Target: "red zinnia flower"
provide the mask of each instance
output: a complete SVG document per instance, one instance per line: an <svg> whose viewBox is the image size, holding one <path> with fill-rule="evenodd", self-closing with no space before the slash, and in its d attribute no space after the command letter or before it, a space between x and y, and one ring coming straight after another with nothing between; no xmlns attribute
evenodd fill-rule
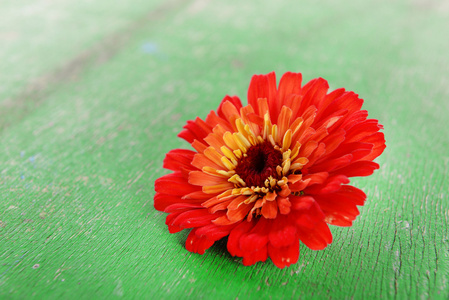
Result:
<svg viewBox="0 0 449 300"><path fill-rule="evenodd" d="M357 206L363 206L366 196L363 191L350 185L348 177L370 175L380 166L372 161L385 150L384 134L378 131L383 127L375 119L367 119L367 111L361 109L363 101L353 92L348 92L341 88L327 94L329 86L326 80L318 77L301 87L302 74L289 72L283 75L277 89L275 74L253 76L248 90L248 105L243 107L239 98L227 96L223 99L216 112L211 110L205 121L199 118L187 122L179 136L189 142L195 150L174 149L167 153L163 167L175 171L156 180L154 206L158 210L170 213L165 220L171 234L192 227L186 242L186 250L202 254L218 240L228 235L227 248L231 255L243 257L243 265L250 265L270 258L277 267L282 268L297 262L299 254L299 240L313 250L323 249L333 240L328 225L349 226L359 213Z"/></svg>

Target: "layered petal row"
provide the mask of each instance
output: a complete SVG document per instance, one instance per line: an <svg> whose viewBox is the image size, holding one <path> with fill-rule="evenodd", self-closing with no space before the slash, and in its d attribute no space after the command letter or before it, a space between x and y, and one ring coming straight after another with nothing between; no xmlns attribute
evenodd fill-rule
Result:
<svg viewBox="0 0 449 300"><path fill-rule="evenodd" d="M282 268L297 262L299 255L299 241L314 250L323 249L333 241L328 225L350 226L360 212L357 207L364 204L366 197L364 192L349 184L349 177L370 175L380 166L372 161L385 150L384 134L378 131L383 128L376 119L368 119L368 113L361 109L363 102L357 94L340 89L330 92L328 82L321 78L315 79L302 86L302 74L289 72L283 75L277 87L275 73L253 76L248 91L248 105L243 106L239 98L227 96L223 99L216 111L211 111L205 120L198 118L187 122L179 136L191 144L194 150L175 149L166 154L163 167L174 172L156 179L154 205L156 209L168 213L166 223L171 234L186 229L191 229L186 242L186 250L202 254L218 240L228 236L227 248L231 255L241 257L245 266L270 258L277 267Z"/></svg>

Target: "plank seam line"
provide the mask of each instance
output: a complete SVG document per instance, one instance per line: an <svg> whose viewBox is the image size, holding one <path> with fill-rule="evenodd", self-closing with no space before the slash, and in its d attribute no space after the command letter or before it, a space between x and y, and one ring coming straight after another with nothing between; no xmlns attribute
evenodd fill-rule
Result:
<svg viewBox="0 0 449 300"><path fill-rule="evenodd" d="M135 32L142 28L143 26L163 19L169 14L173 12L183 4L189 1L185 0L173 0L169 1L165 1L159 6L149 12L127 26L102 38L99 42L95 44L53 70L36 78L30 80L28 84L17 95L7 99L2 105L0 112L0 121L7 115L17 115L13 122L16 122L21 120L34 109L44 102L47 97L55 90L60 83L64 84L77 81L81 73L91 66L100 65L106 62L116 55L126 44ZM0 123L0 131L13 124L4 124Z"/></svg>

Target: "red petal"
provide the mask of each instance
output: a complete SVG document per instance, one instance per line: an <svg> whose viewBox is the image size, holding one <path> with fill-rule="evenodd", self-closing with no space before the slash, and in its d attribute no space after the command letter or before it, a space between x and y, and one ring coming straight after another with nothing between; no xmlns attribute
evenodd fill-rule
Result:
<svg viewBox="0 0 449 300"><path fill-rule="evenodd" d="M298 235L301 241L308 247L313 250L321 250L325 248L329 244L332 242L332 235L328 226L324 221L320 221L312 230L308 229L298 229Z"/></svg>
<svg viewBox="0 0 449 300"><path fill-rule="evenodd" d="M301 180L295 183L290 185L290 190L294 192L300 192L302 191L308 186L312 179L310 178L308 178L304 180Z"/></svg>
<svg viewBox="0 0 449 300"><path fill-rule="evenodd" d="M190 169L192 170L195 169L191 164L191 163L196 152L190 150L184 149L173 149L167 153L165 158L163 162L163 168L168 169L174 171L180 171L182 167L183 168Z"/></svg>
<svg viewBox="0 0 449 300"><path fill-rule="evenodd" d="M202 186L209 186L216 185L228 182L226 178L220 177L205 173L201 171L193 171L189 173L189 177L188 182L193 185Z"/></svg>
<svg viewBox="0 0 449 300"><path fill-rule="evenodd" d="M179 137L185 140L190 143L192 143L196 138L196 137L190 130L184 129L178 134L178 138Z"/></svg>
<svg viewBox="0 0 449 300"><path fill-rule="evenodd" d="M160 193L167 194L182 196L194 192L202 190L200 187L194 186L188 183L186 179L182 175L179 171L174 173L165 175L161 177L155 181L155 188L156 192Z"/></svg>
<svg viewBox="0 0 449 300"><path fill-rule="evenodd" d="M201 170L204 167L211 167L217 170L223 169L223 166L220 164L218 164L213 161L204 154L198 153L194 156L194 157L191 164L197 168ZM208 148L205 150L206 151Z"/></svg>
<svg viewBox="0 0 449 300"><path fill-rule="evenodd" d="M221 167L221 169L225 169L225 165L223 163L221 159L223 155L219 153L216 149L212 147L208 147L208 148L204 150L204 154L208 159L212 161L217 165ZM201 154L196 154L195 157L200 155Z"/></svg>
<svg viewBox="0 0 449 300"><path fill-rule="evenodd" d="M365 160L373 160L377 157L382 154L386 147L385 142L384 134L380 132L376 133L361 140L365 143L372 143L374 146L371 153L362 159Z"/></svg>
<svg viewBox="0 0 449 300"><path fill-rule="evenodd" d="M325 155L328 155L332 153L335 149L339 148L339 147L345 139L345 136L346 132L342 129L340 129L336 131L324 138L322 141L326 146L326 150Z"/></svg>
<svg viewBox="0 0 449 300"><path fill-rule="evenodd" d="M186 203L178 202L179 203L175 203L168 206L164 209L164 212L169 213L175 212L181 210L189 209L190 210L195 209L199 209L203 208L201 204L190 203Z"/></svg>
<svg viewBox="0 0 449 300"><path fill-rule="evenodd" d="M360 206L360 205L364 205L365 200L367 196L366 195L363 191L353 186L347 185L343 185L340 190L335 193L334 195L343 195L346 199L350 199L353 203Z"/></svg>
<svg viewBox="0 0 449 300"><path fill-rule="evenodd" d="M237 226L238 223L236 224L225 226L218 226L214 224L212 224L197 228L196 233L199 236L207 236L208 239L216 241L219 240L224 237L229 235L230 231Z"/></svg>
<svg viewBox="0 0 449 300"><path fill-rule="evenodd" d="M309 141L306 144L301 147L299 152L298 157L309 157L314 150L318 147L318 143L315 141L311 141L313 140Z"/></svg>
<svg viewBox="0 0 449 300"><path fill-rule="evenodd" d="M187 211L189 209L185 209L185 210L177 212L171 213L166 217L166 219L165 223L168 227L170 233L175 233L183 230L184 229L186 228L182 227L181 227L175 224L172 224L174 219L176 219L183 211Z"/></svg>
<svg viewBox="0 0 449 300"><path fill-rule="evenodd" d="M348 129L355 125L359 124L363 122L367 119L368 115L368 112L365 110L361 110L359 111L355 111L351 113L348 110L348 113L346 117L344 122L341 125L342 128Z"/></svg>
<svg viewBox="0 0 449 300"><path fill-rule="evenodd" d="M239 207L234 210L232 210L228 209L227 214L228 219L232 222L236 222L241 220L245 218L250 210L252 209L252 205L245 204L241 204Z"/></svg>
<svg viewBox="0 0 449 300"><path fill-rule="evenodd" d="M340 190L342 184L346 184L349 183L349 179L344 175L335 175L328 177L328 178L323 185L318 185L308 186L304 193L308 194L329 193L334 192Z"/></svg>
<svg viewBox="0 0 449 300"><path fill-rule="evenodd" d="M305 109L304 113L302 113L301 117L302 117L304 121L303 126L306 128L312 125L316 117L317 113L317 109L314 105L310 105Z"/></svg>
<svg viewBox="0 0 449 300"><path fill-rule="evenodd" d="M273 225L270 230L268 237L269 237L269 241L271 245L277 248L288 246L298 240L296 236L296 228L292 222L286 217L280 217L276 219L273 223Z"/></svg>
<svg viewBox="0 0 449 300"><path fill-rule="evenodd" d="M297 119L299 117L298 113L301 108L301 105L303 97L302 95L297 95L293 94L289 96L283 101L285 102L285 106L290 107L292 111L293 120Z"/></svg>
<svg viewBox="0 0 449 300"><path fill-rule="evenodd" d="M182 203L196 205L200 205L204 200L201 199L197 200L196 199L192 200L187 200L178 195L178 196L167 194L156 193L154 197L154 206L156 210L161 211L165 211L166 208L170 206L178 203Z"/></svg>
<svg viewBox="0 0 449 300"><path fill-rule="evenodd" d="M278 134L282 137L283 137L285 133L289 128L291 123L291 119L292 111L291 109L285 106L283 106L280 111L280 113L277 121L278 129Z"/></svg>
<svg viewBox="0 0 449 300"><path fill-rule="evenodd" d="M179 232L185 229L185 228L180 227L178 226L167 224L168 229L171 234ZM168 216L167 217L168 219Z"/></svg>
<svg viewBox="0 0 449 300"><path fill-rule="evenodd" d="M344 92L343 94L334 100L324 110L320 110L319 114L319 118L326 118L326 116L330 115L334 112L343 109L348 110L350 116L354 112L359 111L363 104L363 100L357 97L359 96L353 92Z"/></svg>
<svg viewBox="0 0 449 300"><path fill-rule="evenodd" d="M286 214L290 213L291 209L291 204L288 198L280 197L278 195L277 200L277 202L279 210L280 213L286 215Z"/></svg>
<svg viewBox="0 0 449 300"><path fill-rule="evenodd" d="M302 109L299 110L298 115L301 115L305 110L307 108L312 105L318 108L324 100L326 95L329 88L328 82L322 78L318 78L310 81L303 87L302 93L304 96L301 105Z"/></svg>
<svg viewBox="0 0 449 300"><path fill-rule="evenodd" d="M218 125L214 128L214 132L205 137L204 140L207 144L213 147L217 151L221 154L221 150L220 149L225 143L223 139L223 135L226 131L220 126Z"/></svg>
<svg viewBox="0 0 449 300"><path fill-rule="evenodd" d="M317 103L316 106L319 110L319 112L318 114L320 118L321 112L325 112L325 108L333 102L338 98L344 94L345 90L344 88L339 88L327 94L321 103ZM317 119L321 119L319 118L317 117Z"/></svg>
<svg viewBox="0 0 449 300"><path fill-rule="evenodd" d="M327 194L314 195L314 197L320 207L326 216L325 221L330 224L338 226L351 226L353 221L359 213L355 203L349 198L346 198L344 194L331 193Z"/></svg>
<svg viewBox="0 0 449 300"><path fill-rule="evenodd" d="M334 151L331 154L323 156L321 159L316 162L316 165L321 164L326 164L328 160L335 159L341 157L350 153L353 155L353 161L359 160L369 154L373 150L373 145L369 143L365 143L359 142L348 143L344 142Z"/></svg>
<svg viewBox="0 0 449 300"><path fill-rule="evenodd" d="M292 203L294 208L302 204L304 208L308 206L306 200L310 203L314 198L324 213L325 217L325 221L333 225L344 226L350 226L355 218L358 214L358 210L355 205L363 205L367 195L361 190L352 186L344 185L336 191L329 193L316 194L312 197L303 196L301 197L293 197ZM301 226L306 227L318 221L320 213L302 214L295 223L301 223ZM313 214L316 217L313 222ZM307 215L310 219L305 218ZM314 208L309 205L310 208Z"/></svg>
<svg viewBox="0 0 449 300"><path fill-rule="evenodd" d="M228 199L230 200L221 200L223 201L209 208L209 212L213 214L214 213L220 210L224 210L227 209L228 205L232 202L232 199ZM204 207L204 204L203 205Z"/></svg>
<svg viewBox="0 0 449 300"><path fill-rule="evenodd" d="M270 244L268 246L268 253L270 257L273 262L278 268L282 268L290 266L291 264L295 264L298 260L299 256L299 240L295 236L293 243L289 246L277 248Z"/></svg>
<svg viewBox="0 0 449 300"><path fill-rule="evenodd" d="M305 144L309 141L311 141L310 138L316 131L311 127L307 127L303 125L302 125L300 130L297 131L292 137L292 144L296 144L296 142L299 142L301 144Z"/></svg>
<svg viewBox="0 0 449 300"><path fill-rule="evenodd" d="M202 142L205 137L210 133L212 132L211 127L202 120L200 118L196 118L193 122L192 120L187 121L187 123L183 128L185 129L179 133L178 136L186 140L187 142L192 143L195 139L201 142Z"/></svg>
<svg viewBox="0 0 449 300"><path fill-rule="evenodd" d="M234 210L238 209L239 206L242 205L243 202L248 199L248 196L242 195L240 195L233 199L233 200L228 207L229 210Z"/></svg>
<svg viewBox="0 0 449 300"><path fill-rule="evenodd" d="M267 219L274 219L276 218L278 209L276 201L267 201L262 207L261 212L264 218L265 217Z"/></svg>
<svg viewBox="0 0 449 300"><path fill-rule="evenodd" d="M196 191L185 195L183 197L181 197L187 201L197 200L202 200L203 202L211 198L211 195L205 193L201 190L200 191Z"/></svg>
<svg viewBox="0 0 449 300"><path fill-rule="evenodd" d="M346 136L346 141L347 143L351 142L355 142L359 141L364 138L364 137L369 136L379 131L378 120L368 119L361 123L359 123L348 130L347 129Z"/></svg>
<svg viewBox="0 0 449 300"><path fill-rule="evenodd" d="M224 113L223 112L223 104L227 101L229 101L235 108L238 112L242 107L242 104L240 99L236 96L232 96L226 95L220 104L217 110L217 113L221 118L226 119L226 117Z"/></svg>
<svg viewBox="0 0 449 300"><path fill-rule="evenodd" d="M350 164L353 159L353 155L351 154L347 154L340 157L331 159L320 159L321 163L312 166L307 170L311 173L320 172L330 172L333 170L341 168L346 166Z"/></svg>
<svg viewBox="0 0 449 300"><path fill-rule="evenodd" d="M240 114L243 121L243 122L249 126L251 130L256 136L260 134L260 130L263 126L263 119L256 115L254 109L251 105L247 105L247 106L241 108L240 110ZM254 122L254 124L252 120L256 121Z"/></svg>
<svg viewBox="0 0 449 300"><path fill-rule="evenodd" d="M271 106L276 104L276 79L275 74L276 73L272 72L266 75L254 75L251 80L248 91L248 104L252 106L257 113L259 111L258 98L267 98L270 109L270 114L272 118L272 121L274 121L273 117L275 116L277 120L277 112L275 108Z"/></svg>
<svg viewBox="0 0 449 300"><path fill-rule="evenodd" d="M310 174L303 176L303 180L311 179L310 180L308 183L308 186L315 184L322 184L326 181L329 176L329 173L327 172L320 172L316 173Z"/></svg>
<svg viewBox="0 0 449 300"><path fill-rule="evenodd" d="M326 151L326 147L324 143L320 143L313 153L308 157L308 163L306 164L306 168L307 167L313 166L314 163L323 156Z"/></svg>
<svg viewBox="0 0 449 300"><path fill-rule="evenodd" d="M196 154L203 153L208 147L207 143L199 142L198 140L194 140L191 144L191 145L198 153Z"/></svg>
<svg viewBox="0 0 449 300"><path fill-rule="evenodd" d="M256 226L248 233L243 234L240 238L240 247L243 251L248 252L256 251L265 247L268 241L269 225L272 223L262 217L257 220Z"/></svg>
<svg viewBox="0 0 449 300"><path fill-rule="evenodd" d="M229 220L227 216L228 215L224 215L212 221L213 224L219 226L225 226L233 224L237 224L240 222L238 221L234 222Z"/></svg>
<svg viewBox="0 0 449 300"><path fill-rule="evenodd" d="M246 221L242 221L238 226L231 230L228 240L227 244L227 248L229 252L232 256L236 256L243 257L244 253L244 252L240 247L240 239L243 235L252 230L252 229L255 225L255 221L250 222Z"/></svg>
<svg viewBox="0 0 449 300"><path fill-rule="evenodd" d="M240 114L239 112L240 108L237 108L234 104L229 101L224 101L226 102L223 102L220 108L221 109L221 113L220 113L223 117L229 124L230 127L234 130L236 130L235 121L236 119L240 118Z"/></svg>
<svg viewBox="0 0 449 300"><path fill-rule="evenodd" d="M222 213L210 214L207 209L198 209L194 210L190 210L183 212L176 217L170 224L176 226L184 228L190 228L202 226L210 224L212 220L216 219L222 215Z"/></svg>
<svg viewBox="0 0 449 300"><path fill-rule="evenodd" d="M313 202L309 207L302 210L297 210L291 218L295 223L299 233L299 230L304 231L310 231L321 222L323 222L325 216L324 214L314 199Z"/></svg>
<svg viewBox="0 0 449 300"><path fill-rule="evenodd" d="M248 115L247 116L249 120L250 121L261 128L264 126L264 119L260 116L254 113Z"/></svg>
<svg viewBox="0 0 449 300"><path fill-rule="evenodd" d="M339 174L343 174L348 177L363 176L367 176L372 175L375 169L379 169L379 165L377 163L370 161L359 161L353 163L346 167L336 170L335 172Z"/></svg>
<svg viewBox="0 0 449 300"><path fill-rule="evenodd" d="M267 245L266 247L265 245L264 247L255 251L251 252L245 252L243 256L243 262L242 260L243 265L248 266L249 266L261 261L264 262L268 257Z"/></svg>
<svg viewBox="0 0 449 300"><path fill-rule="evenodd" d="M218 125L222 126L226 131L228 131L232 130L232 128L227 120L218 116L214 111L212 111L207 115L206 119L206 123L210 125L213 129L214 128Z"/></svg>
<svg viewBox="0 0 449 300"><path fill-rule="evenodd" d="M282 107L282 106L287 104L286 101L292 94L297 94L298 96L301 92L302 73L298 73L286 72L282 77L279 84L277 95L277 101L279 102L279 106Z"/></svg>
<svg viewBox="0 0 449 300"><path fill-rule="evenodd" d="M295 223L297 227L297 234L303 243L307 246L313 250L320 250L325 248L328 244L332 242L332 236L328 226L324 221L325 214L321 210L315 201L307 210L298 211L294 217L296 218Z"/></svg>
<svg viewBox="0 0 449 300"><path fill-rule="evenodd" d="M203 202L202 205L202 206L206 208L210 208L216 205L227 201L227 200L216 198L218 197L213 197L209 199L208 200Z"/></svg>
<svg viewBox="0 0 449 300"><path fill-rule="evenodd" d="M315 202L312 196L296 196L292 195L289 197L291 204L292 202L292 210L300 211L304 210L308 210L313 204Z"/></svg>
<svg viewBox="0 0 449 300"><path fill-rule="evenodd" d="M186 241L186 249L191 252L197 253L201 255L205 253L205 250L209 248L213 245L215 241L210 239L206 236L205 235L201 236L197 236L196 233L197 229L195 227L190 233Z"/></svg>

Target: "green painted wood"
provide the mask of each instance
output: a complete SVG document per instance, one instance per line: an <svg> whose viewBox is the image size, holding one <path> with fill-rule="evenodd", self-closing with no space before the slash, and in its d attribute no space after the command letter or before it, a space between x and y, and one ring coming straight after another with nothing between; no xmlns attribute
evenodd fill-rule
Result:
<svg viewBox="0 0 449 300"><path fill-rule="evenodd" d="M69 9L71 18L98 23L96 29L48 26L40 34L42 43L55 45L51 54L43 47L20 40L15 47L21 57L33 53L40 59L7 64L1 70L2 78L23 78L18 84L4 83L1 102L0 168L0 298L137 298L150 297L170 299L177 297L234 299L259 298L420 298L447 299L449 295L448 192L449 132L446 122L449 109L448 38L449 7L442 1L396 1L366 1L362 3L323 1L318 3L235 1L221 3L209 1L173 2L150 5L137 0L116 8L127 24L111 21L106 4L88 2L94 9L90 15ZM202 256L187 252L183 245L187 232L171 235L164 224L165 215L153 209L154 180L167 172L161 168L163 156L169 149L188 146L176 137L186 120L204 115L216 107L224 94L237 94L244 98L252 74L273 71L279 75L286 71L302 71L306 80L320 76L328 79L332 88L345 87L358 93L366 100L364 107L384 124L388 148L378 161L382 167L372 177L355 179L355 185L365 190L369 198L353 228L331 227L335 242L323 251L312 251L302 245L299 263L280 271L269 261L246 267L226 252L224 242L217 243ZM78 47L70 52L57 42L71 30L81 37ZM34 98L32 93L25 97L27 84L42 75L49 81ZM88 53L74 76L70 62L82 53ZM53 9L48 3L48 8L34 13L42 20L51 20ZM24 4L8 1L9 9L24 10ZM7 61L14 49L1 51L0 61ZM106 41L112 36L121 42L116 46ZM59 65L64 65L69 75L58 73ZM78 2L66 0L67 7L77 7ZM17 30L28 32L26 25L17 24ZM10 20L2 23L6 28L14 22ZM108 53L100 63L99 53ZM10 10L0 10L5 17Z"/></svg>
<svg viewBox="0 0 449 300"><path fill-rule="evenodd" d="M5 0L0 3L0 58L0 103L8 108L8 112L0 112L0 128L5 126L32 110L55 88L54 83L59 83L77 79L81 71L89 64L100 64L106 60L124 45L135 29L149 19L157 20L159 13L165 9L169 9L176 3L168 1L165 5L157 6L163 1L157 0L148 1L142 0L134 0L130 3L126 2L101 0L93 2L88 0L75 1L71 0L47 1L46 0L26 1Z"/></svg>

